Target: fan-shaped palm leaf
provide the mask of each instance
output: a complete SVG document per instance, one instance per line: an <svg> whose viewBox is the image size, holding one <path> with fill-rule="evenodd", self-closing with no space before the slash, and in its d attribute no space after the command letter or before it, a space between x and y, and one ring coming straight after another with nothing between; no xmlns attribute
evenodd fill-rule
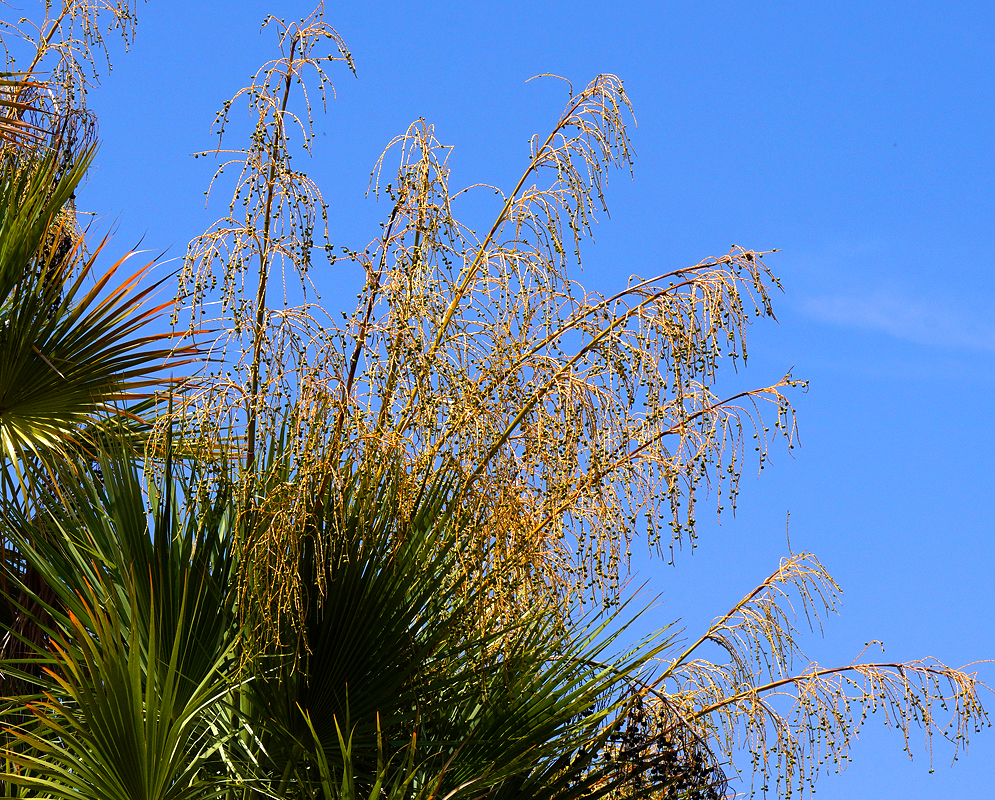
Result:
<svg viewBox="0 0 995 800"><path fill-rule="evenodd" d="M184 471L175 479L169 464L160 491L152 491L153 514L147 514L136 463L125 446L100 456L100 473L68 474L59 494L42 503L30 519L17 508L8 507L2 521L5 536L13 542L29 573L40 576L52 599L40 598L8 564L6 586L19 588L19 597L7 596L7 605L46 634L29 640L7 618L5 646L14 641L23 647L9 648L0 666L7 680L18 678L21 696L5 695L7 781L51 797L162 800L215 796L230 784L220 752L232 737L228 704L237 632L225 603L231 567L229 501L224 493L207 498L185 495L197 484L197 476Z"/></svg>
<svg viewBox="0 0 995 800"><path fill-rule="evenodd" d="M0 192L0 459L12 463L66 449L81 439L81 427L115 410L114 404L133 396L136 390L164 383L154 373L188 363L194 347L172 347L173 333L149 333L147 326L168 303L152 308L142 308L158 284L140 290L138 283L153 265L146 265L114 288L110 283L127 258L119 260L85 289L106 240L84 259L81 239L73 240L68 249L56 247L52 240L60 236L57 217L92 156L91 150L74 169L58 179L55 155L25 166L9 159L3 166L3 188Z"/></svg>
<svg viewBox="0 0 995 800"><path fill-rule="evenodd" d="M3 778L10 783L31 789L46 797L82 800L193 800L220 795L227 783L218 774L216 753L226 740L213 724L227 713L220 701L230 688L214 669L189 692L184 685L189 678L181 673L180 643L187 614L181 614L176 631L169 632L175 643L171 652L160 652L155 624L148 632L149 647L145 649L138 625L128 625L116 603L107 602L105 592L90 591L78 598L84 617L71 613L67 629L47 648L45 670L48 686L44 696L24 705L32 719L5 729L10 742L4 755L13 768ZM215 667L220 667L227 654L223 652Z"/></svg>
<svg viewBox="0 0 995 800"><path fill-rule="evenodd" d="M233 564L231 545L234 514L229 495L222 491L206 497L195 494L199 476L194 469L178 470L175 476L168 459L163 484L149 492L153 512L149 515L136 461L123 443L116 451L99 453L98 470L78 473L70 463L64 466L57 489L29 515L16 506L7 505L0 521L4 538L10 542L21 564L6 562L6 596L16 598L15 607L44 606L57 625L69 626L72 614L81 619L89 612L81 599L94 592L102 593L100 602L115 605L126 626L139 634L142 647L167 652L179 645L179 670L188 684L203 680L222 651L228 650L237 632L226 609ZM29 570L48 591L44 598L22 580ZM6 628L20 630L7 615ZM152 630L165 639L152 643Z"/></svg>
<svg viewBox="0 0 995 800"><path fill-rule="evenodd" d="M314 541L304 548L299 570L308 591L303 647L297 659L260 660L258 674L245 688L242 708L276 775L282 779L271 788L281 797L310 797L321 786L326 793L366 796L378 783L396 787L397 798L421 794L541 798L600 797L632 777L600 758L611 734L624 718L633 679L668 642L659 641L613 658L604 657L616 637L605 633L615 617L568 631L555 624L550 609L535 608L518 619L484 627L475 613L487 580L471 579L460 563L461 532L469 520L458 499L459 474L442 469L413 504L405 500L396 471L385 467L357 471L342 489L318 504L313 526Z"/></svg>

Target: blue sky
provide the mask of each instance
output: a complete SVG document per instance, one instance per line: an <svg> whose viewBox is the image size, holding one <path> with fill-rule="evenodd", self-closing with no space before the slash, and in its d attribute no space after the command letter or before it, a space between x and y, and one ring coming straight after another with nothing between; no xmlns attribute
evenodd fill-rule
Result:
<svg viewBox="0 0 995 800"><path fill-rule="evenodd" d="M761 477L744 475L738 515L718 525L701 513L701 547L679 555L675 568L640 554L634 567L661 601L650 623L681 617L694 635L773 569L786 550L785 519L790 510L792 546L815 551L844 588L842 612L806 649L822 663L848 663L870 639L883 639L888 660L933 655L952 665L995 657L992 397L995 393L995 147L995 5L990 3L452 2L388 3L330 2L325 11L356 57L359 78L333 71L339 95L320 120L316 155L306 167L329 201L333 242L356 245L371 239L385 210L363 194L381 147L419 116L435 124L438 139L452 146L453 185L481 181L508 186L524 168L530 134L547 131L567 99L560 84L527 78L550 71L583 85L600 71L619 74L635 106L635 173L611 175L607 194L612 216L599 224L579 278L588 288L611 292L635 273L647 276L726 252L731 244L783 251L767 260L786 287L775 306L780 322L753 326L746 381L759 387L792 369L812 387L796 397L802 445L793 458L779 451ZM274 50L274 34L257 30L267 11L289 19L310 13L314 1L173 2L142 5L137 40L92 97L104 143L80 203L118 228L112 249L141 245L176 257L217 215L202 206L211 166L188 155L211 146L210 125L219 107ZM846 772L819 780L818 797L983 797L995 782L995 730L984 731L952 768L949 749L937 745L933 775L921 750L910 764L898 735L871 718ZM995 669L987 664L980 672L995 684ZM326 275L331 298L339 277Z"/></svg>

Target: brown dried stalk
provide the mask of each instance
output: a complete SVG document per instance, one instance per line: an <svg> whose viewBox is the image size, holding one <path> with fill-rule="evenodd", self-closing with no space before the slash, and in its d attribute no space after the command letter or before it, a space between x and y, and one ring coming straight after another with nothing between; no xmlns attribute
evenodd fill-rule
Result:
<svg viewBox="0 0 995 800"><path fill-rule="evenodd" d="M794 441L794 416L783 390L797 384L789 376L765 388L742 391L723 401L715 391L721 357L745 358L744 332L753 315L772 316L769 292L777 283L758 252L735 247L729 254L647 280L636 280L612 298L586 292L567 276L567 267L603 207L606 169L632 163L625 122L630 106L619 78L604 74L570 99L548 135L534 138L523 173L509 194L481 185L453 193L448 187L448 153L423 120L392 141L378 163L372 187L391 199L390 217L369 247L343 251L367 276L355 313L339 328L315 305L288 306L276 313L266 302L271 270L292 267L304 299L321 196L307 176L290 168L289 122L303 135L303 149L311 152L311 108L304 94L301 117L292 113L291 88L310 68L323 97L328 81L314 46L330 37L347 65L353 66L341 38L322 21L320 7L311 18L279 30L282 57L264 66L245 90L255 124L247 149L212 151L230 157L218 170L239 167L228 215L190 245L180 297L198 328L208 323L204 303L217 292L223 314L213 321L223 329L210 354L223 367L176 408L202 438L202 452L239 451L245 474L252 473L261 447L288 426L289 461L300 486L328 485L342 459L389 455L407 460L414 481L441 458L453 459L464 468L466 502L486 508L487 527L467 532L466 563L488 552L477 568L506 574L509 603L550 592L614 603L637 517L645 517L650 544L663 548L694 536L696 500L709 485L734 501L750 432L763 466L770 433L760 412L768 401L776 410L773 432ZM298 524L268 525L261 551L288 554L281 568L270 563L261 579L282 595L284 580L293 583ZM490 189L499 195L495 216L480 239L454 212L463 193ZM401 157L395 179L384 185L385 160L393 152ZM222 135L233 106L227 103L215 123Z"/></svg>
<svg viewBox="0 0 995 800"><path fill-rule="evenodd" d="M868 714L881 711L886 725L901 730L905 750L911 755L910 737L914 728L921 729L925 747L932 761L932 739L937 733L953 743L955 755L968 744L968 734L991 724L978 696L983 687L970 665L955 670L932 658L903 663L888 662L862 663L863 653L845 667L824 668L806 659L796 640L799 633L794 602L801 603L801 613L810 628L821 624L821 614L835 611L840 589L815 556L803 552L782 560L779 569L710 627L696 642L668 662L653 687L658 691L653 700L661 725L672 725L675 714L686 728L732 762L740 749L749 752L753 788L785 797L812 784L824 768L844 769L850 757L850 748ZM721 647L729 659L722 663L697 654L709 640Z"/></svg>
<svg viewBox="0 0 995 800"><path fill-rule="evenodd" d="M287 267L298 276L306 301L315 231L320 213L327 244L327 222L321 193L306 174L291 167L290 134L300 132L304 151L310 154L313 141L312 107L306 84L313 74L323 106L332 87L322 64L342 60L353 69L352 59L339 35L323 21L321 6L308 19L289 25L270 15L263 24L277 27L281 57L261 66L250 85L238 91L217 116L213 130L218 136L218 147L195 155L221 155L226 159L217 169L208 194L225 169L235 167L238 172L228 214L191 243L185 263L178 300L189 304L193 328L204 323L204 300L217 285L217 271L222 272L221 302L222 316L209 322L223 326L223 335L215 344L211 355L231 368L224 375L215 375L209 398L199 401L218 410L215 429L223 429L239 405L246 424L244 470L253 471L258 440L272 435L278 416L299 381L288 377L308 362L308 347L321 339L322 327L313 320L309 304L288 308ZM224 134L236 102L246 99L254 126L246 148L223 149ZM283 272L284 310L274 311L268 301L269 285L274 268ZM304 113L295 113L289 105L293 86L302 86ZM329 39L340 55L327 55L318 49ZM230 363L229 352L234 344L235 360Z"/></svg>
<svg viewBox="0 0 995 800"><path fill-rule="evenodd" d="M16 22L0 21L0 27L9 37L4 43L8 71L21 73L30 78L45 73L43 91L32 96L43 101L56 116L64 118L74 110L84 109L86 93L99 79L101 63L108 71L112 68L105 34L118 30L127 48L133 40L137 21L137 0L64 0L53 2L45 0L40 21L25 15ZM25 87L21 92L21 100L24 94L40 87Z"/></svg>

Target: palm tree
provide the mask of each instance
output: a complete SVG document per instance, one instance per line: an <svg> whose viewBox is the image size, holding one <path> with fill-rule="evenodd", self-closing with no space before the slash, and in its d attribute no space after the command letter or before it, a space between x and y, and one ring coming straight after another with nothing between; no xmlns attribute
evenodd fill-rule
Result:
<svg viewBox="0 0 995 800"><path fill-rule="evenodd" d="M422 120L396 140L402 155L382 238L349 256L367 275L356 313L342 328L316 324L311 305L276 311L267 300L271 271L283 266L306 277L324 209L316 185L291 166L288 131L300 122L308 150L310 109L287 105L306 71L327 89L326 61L352 58L319 9L305 21L279 27L281 52L241 93L257 123L248 146L231 154L242 166L228 214L190 246L178 294L199 329L211 286L222 287L215 375L196 393L169 393L170 412L154 421L163 443L142 460L133 446L136 409L116 406L154 383L154 367L191 357L142 328L158 310L141 312L135 277L111 291L109 274L82 288L95 257L85 256L67 202L93 151L61 159L9 132L0 211L0 537L4 537L0 723L7 795L76 798L509 798L652 797L715 800L726 792L714 753L749 746L757 775L790 790L828 756L841 763L859 723L850 710L885 707L905 733L914 722L957 741L984 719L975 675L930 661L791 670L799 653L785 592L796 589L806 610L834 609L836 585L813 556L796 554L688 647L670 651L667 635L617 654L619 615L593 618L576 610L582 599L619 603L621 556L644 509L652 544L694 534L695 491L710 475L735 496L744 430L754 424L763 465L767 433L757 403L770 400L790 447L794 414L784 394L792 379L722 400L712 392L722 349L739 358L750 311L769 317L775 280L758 252L743 249L629 285L614 297L578 296L566 273L565 248L578 246L601 196L603 169L630 162L622 81L605 74L574 95L546 140L536 137L525 170L482 240L452 218L445 149ZM932 717L932 704L953 704L953 722L946 730ZM797 700L788 714L767 699L788 692ZM698 654L707 643L720 645L728 659Z"/></svg>
<svg viewBox="0 0 995 800"><path fill-rule="evenodd" d="M141 405L126 403L141 391L162 382L154 373L185 364L194 353L191 347L171 347L172 334L150 333L147 326L160 309L142 309L154 287L137 287L149 264L115 287L112 280L127 257L97 275L94 268L107 240L87 253L75 220L72 198L94 155L93 146L76 155L64 135L19 123L25 104L18 89L35 85L21 76L7 76L0 104L9 112L0 126L0 434L0 493L5 513L31 518L58 501L61 491L89 470L95 449L111 420L128 421L114 426L118 440L124 432L133 447L146 426L139 416ZM68 607L58 593L58 580L24 555L31 540L19 541L6 526L0 533L0 587L3 599L0 615L6 635L0 643L0 657L8 664L21 662L33 652L59 646L51 625ZM26 688L16 668L4 671L2 685L7 695ZM43 662L21 665L34 680L41 677Z"/></svg>

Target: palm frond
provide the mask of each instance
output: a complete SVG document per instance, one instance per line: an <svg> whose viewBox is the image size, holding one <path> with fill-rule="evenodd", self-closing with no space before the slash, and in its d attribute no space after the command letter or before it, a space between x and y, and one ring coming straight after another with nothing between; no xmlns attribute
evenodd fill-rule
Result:
<svg viewBox="0 0 995 800"><path fill-rule="evenodd" d="M231 781L222 751L232 738L228 698L233 686L237 628L225 611L231 567L229 499L223 492L208 498L197 494L198 474L168 467L162 484L151 491L152 513L148 514L137 464L126 440L119 449L100 453L99 470L80 474L67 465L63 483L29 516L9 505L0 523L18 561L4 564L6 604L17 612L12 624L8 618L0 670L22 688L18 696L8 696L2 719L8 782L53 797L116 798L198 798L218 795ZM32 624L37 635L23 635ZM34 587L24 578L34 575Z"/></svg>
<svg viewBox="0 0 995 800"><path fill-rule="evenodd" d="M92 147L81 154L71 169L62 171L59 152L51 151L40 157L14 152L6 154L0 166L0 303L6 304L16 286L29 282L37 287L59 248L51 239L60 237L58 218L92 161L96 149ZM58 284L48 281L44 284L49 290L58 288Z"/></svg>
<svg viewBox="0 0 995 800"><path fill-rule="evenodd" d="M220 701L229 688L216 669L196 685L192 694L184 691L178 648L163 653L156 648L156 629L150 630L150 648L143 648L138 626L128 626L117 605L106 601L105 593L92 591L79 598L85 617L70 616L70 627L48 649L51 666L45 668L51 687L44 697L26 705L33 718L28 724L8 726L5 732L12 741L3 755L15 768L3 776L6 781L54 798L90 798L104 800L180 800L219 796L227 783L217 778L216 752L225 742L211 730L211 723L226 713ZM146 664L161 664L161 669L146 669Z"/></svg>
<svg viewBox="0 0 995 800"><path fill-rule="evenodd" d="M225 613L233 565L231 539L234 517L230 495L221 489L209 497L198 493L199 475L195 467L173 470L169 463L161 484L148 486L149 515L137 462L125 437L117 449L100 452L95 470L80 473L73 464L65 464L46 498L28 513L13 505L6 506L0 524L18 563L6 563L7 596L15 586L26 602L47 607L58 625L69 626L72 614L81 619L87 612L80 599L89 593L103 592L102 602L118 604L126 624L141 633L141 646L166 651L180 645L181 673L197 683L209 671L215 658L235 638L231 614ZM156 645L149 640L152 630L166 636L182 635L181 645L165 638ZM33 586L23 584L28 568L39 576ZM45 586L44 596L33 587Z"/></svg>
<svg viewBox="0 0 995 800"><path fill-rule="evenodd" d="M45 459L46 451L64 451L80 441L83 428L101 417L119 413L115 404L136 397L136 391L170 382L155 373L188 364L196 351L192 345L175 346L173 332L149 333L147 327L168 304L144 307L161 282L142 288L138 284L153 266L149 263L115 286L111 283L128 256L115 263L86 288L106 239L85 259L78 236L66 246L54 242L60 235L57 217L92 158L92 149L73 169L58 177L58 159L52 154L36 164L19 165L10 160L3 165L4 184L0 194L0 459L13 464L34 457Z"/></svg>

